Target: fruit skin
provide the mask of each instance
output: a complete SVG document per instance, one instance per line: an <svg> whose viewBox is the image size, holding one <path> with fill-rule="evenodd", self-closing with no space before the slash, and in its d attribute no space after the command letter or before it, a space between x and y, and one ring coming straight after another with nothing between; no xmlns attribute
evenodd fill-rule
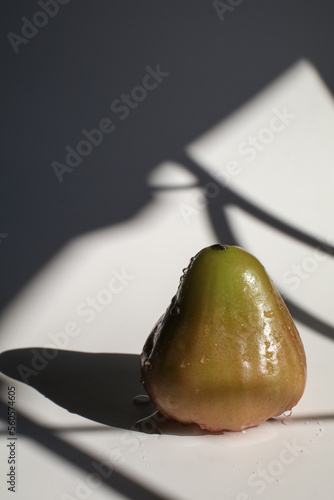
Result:
<svg viewBox="0 0 334 500"><path fill-rule="evenodd" d="M145 343L141 357L142 380L148 393L159 411L168 418L175 419L183 423L197 423L201 428L216 432L227 430L238 431L258 424L293 408L300 399L304 391L306 380L306 357L301 339L288 309L262 264L253 256L240 247L216 244L203 249L193 258L181 277L178 289L165 313L159 320Z"/></svg>

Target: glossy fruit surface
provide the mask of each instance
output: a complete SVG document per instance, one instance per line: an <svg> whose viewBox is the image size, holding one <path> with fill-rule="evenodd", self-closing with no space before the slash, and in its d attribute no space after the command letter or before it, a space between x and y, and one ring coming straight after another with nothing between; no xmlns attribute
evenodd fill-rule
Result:
<svg viewBox="0 0 334 500"><path fill-rule="evenodd" d="M191 260L189 266L185 269L177 291L165 313L159 320L145 343L141 357L142 382L158 410L164 415L184 423L196 423L209 431L240 430L253 426L293 408L302 396L306 381L306 361L304 349L298 332L284 301L262 265L255 257L239 247L217 244L203 249Z"/></svg>

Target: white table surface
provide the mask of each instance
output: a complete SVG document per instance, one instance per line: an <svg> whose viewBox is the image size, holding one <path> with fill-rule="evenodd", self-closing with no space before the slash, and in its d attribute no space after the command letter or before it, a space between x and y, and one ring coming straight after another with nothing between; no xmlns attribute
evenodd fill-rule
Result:
<svg viewBox="0 0 334 500"><path fill-rule="evenodd" d="M158 166L147 181L154 192L153 201L129 221L84 235L70 242L34 278L7 308L1 318L1 351L34 347L44 348L52 346L71 351L91 353L87 360L97 359L97 353L119 353L121 362L117 369L110 366L114 386L120 388L119 405L111 410L110 423L124 417L124 422L116 426L102 424L98 407L95 420L70 412L25 383L1 374L1 398L6 406L8 386L16 386L17 445L16 495L7 490L7 420L1 420L0 469L0 498L33 499L91 499L155 498L181 500L315 499L330 500L334 499L334 404L333 389L334 373L333 292L334 270L333 257L323 249L333 247L334 115L333 99L321 78L309 62L301 61L229 117L192 143L184 146L185 154L212 178L206 183L207 197L198 185L196 175L184 166L169 160ZM138 415L150 414L151 406L134 406L130 388L141 393L136 370L138 356L153 325L166 308L177 287L181 272L191 257L203 247L218 241L210 219L210 204L217 203L216 190L224 197L224 185L229 202L221 206L221 221L227 223L237 243L259 258L286 299L319 322L296 321L307 354L308 376L305 393L289 418L278 418L243 432L206 435L193 428L165 422L143 426L144 432L132 430ZM88 408L93 392L82 390L74 372L80 367L84 377L92 378L97 390L108 383L108 375L79 356L80 362L66 365L67 373L62 376L61 353L56 359L47 361L48 369L41 367L38 376L46 379L53 362L58 374L52 382L60 395L69 393L71 401ZM269 214L284 225L274 227L262 213ZM288 226L298 231L289 235L279 229ZM310 236L310 242L300 240L299 234ZM255 135L257 147L248 143ZM255 207L260 211L251 213L246 207ZM32 373L28 378L32 384L37 377ZM137 380L126 379L126 374L134 375ZM19 364L20 354L16 352L15 363ZM104 292L110 284L112 292Z"/></svg>

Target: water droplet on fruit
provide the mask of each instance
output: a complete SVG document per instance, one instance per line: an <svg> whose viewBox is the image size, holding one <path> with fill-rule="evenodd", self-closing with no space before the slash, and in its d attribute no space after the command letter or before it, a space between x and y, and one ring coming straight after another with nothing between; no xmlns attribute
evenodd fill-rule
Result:
<svg viewBox="0 0 334 500"><path fill-rule="evenodd" d="M249 354L245 353L243 353L242 358L243 361L247 363L250 361L250 357Z"/></svg>
<svg viewBox="0 0 334 500"><path fill-rule="evenodd" d="M170 315L175 316L173 315L178 315L180 312L180 308L177 306L173 306L170 310Z"/></svg>
<svg viewBox="0 0 334 500"><path fill-rule="evenodd" d="M274 316L274 312L272 311L264 311L264 316L267 318L272 318Z"/></svg>
<svg viewBox="0 0 334 500"><path fill-rule="evenodd" d="M290 417L292 414L292 410L288 410L284 412L283 415L285 417Z"/></svg>
<svg viewBox="0 0 334 500"><path fill-rule="evenodd" d="M148 359L146 359L144 363L145 366L147 367L151 367L151 361Z"/></svg>
<svg viewBox="0 0 334 500"><path fill-rule="evenodd" d="M200 359L200 363L203 364L205 364L209 362L211 360L206 356L205 355Z"/></svg>
<svg viewBox="0 0 334 500"><path fill-rule="evenodd" d="M142 394L144 395L138 395L133 398L133 402L138 405L143 405L149 403L151 401L149 397L149 396Z"/></svg>
<svg viewBox="0 0 334 500"><path fill-rule="evenodd" d="M215 244L210 246L211 249L214 250L220 251L227 250L227 247L221 244Z"/></svg>

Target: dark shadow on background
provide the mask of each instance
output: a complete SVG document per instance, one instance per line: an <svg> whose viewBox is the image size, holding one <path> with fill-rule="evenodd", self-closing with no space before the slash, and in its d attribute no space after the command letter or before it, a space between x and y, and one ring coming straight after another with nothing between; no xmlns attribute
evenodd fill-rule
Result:
<svg viewBox="0 0 334 500"><path fill-rule="evenodd" d="M102 463L98 458L88 455L60 438L48 429L35 423L17 412L17 427L19 430L19 434L32 439L60 457L64 461L76 466L88 474L98 474L101 480L101 484L120 493L130 500L171 500L171 499L155 491L148 486L135 480L114 467L109 467ZM0 417L7 422L7 406L0 401ZM98 464L95 468L93 463Z"/></svg>
<svg viewBox="0 0 334 500"><path fill-rule="evenodd" d="M210 220L218 242L234 245L240 245L226 217L226 207L230 205L237 206L247 213L252 215L264 223L276 229L285 235L289 236L302 243L309 245L312 249L317 248L325 254L334 257L334 247L326 242L318 239L312 236L265 211L220 183L208 172L183 152L175 160L194 174L198 178L199 184L203 189L205 194L205 185L215 183L219 188L217 196L208 198L207 208ZM284 296L283 297L290 312L295 319L310 328L333 340L334 340L334 328L311 313L298 306Z"/></svg>
<svg viewBox="0 0 334 500"><path fill-rule="evenodd" d="M132 354L92 353L36 348L27 348L6 351L0 354L0 371L13 379L23 382L32 387L57 404L71 412L100 423L124 429L131 429L137 421L146 417L155 411L155 407L151 401L143 405L134 404L133 398L138 395L146 394L140 379L140 368L139 355ZM53 360L46 357L53 355Z"/></svg>
<svg viewBox="0 0 334 500"><path fill-rule="evenodd" d="M212 2L197 0L158 2L150 0L144 4L135 0L108 2L100 2L99 9L90 1L72 2L59 8L59 13L15 54L5 35L10 32L21 33L23 15L31 20L36 11L36 4L19 0L15 2L2 2L0 19L3 42L1 48L3 75L4 118L2 122L3 156L0 233L9 234L0 245L4 262L0 295L1 306L8 304L15 296L53 256L75 237L96 229L108 227L129 220L152 201L146 182L147 175L166 158L177 158L183 148L228 116L301 58L307 58L314 64L330 88L334 90L334 71L331 52L328 48L333 46L333 1L322 2L321 8L315 8L314 2L302 0L282 0L243 2L225 14L222 22ZM103 117L114 119L116 130L59 183L51 167L53 161L65 162L65 146L75 147L83 137L81 130L96 128ZM147 64L154 68L157 64L170 75L123 121L109 109L111 102L141 83ZM223 235L227 241L231 232L229 228ZM219 207L214 222L222 211Z"/></svg>

